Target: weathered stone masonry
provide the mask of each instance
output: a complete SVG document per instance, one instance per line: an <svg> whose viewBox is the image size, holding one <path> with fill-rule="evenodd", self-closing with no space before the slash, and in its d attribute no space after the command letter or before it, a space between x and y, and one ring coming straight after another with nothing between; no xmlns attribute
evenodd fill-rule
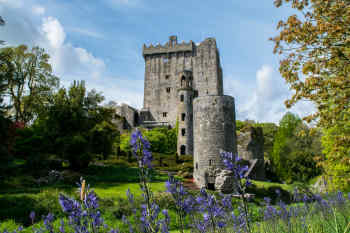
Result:
<svg viewBox="0 0 350 233"><path fill-rule="evenodd" d="M188 43L182 43L178 44L176 36L171 36L168 42L164 45L153 46L152 43L148 48L145 44L143 47L143 54L145 61L144 105L143 112L149 111L149 121L168 122L173 127L175 126L178 114L177 110L178 98L178 94L177 90L181 87L181 73L185 70L191 71L193 79L192 86L194 92L194 96L213 95L223 95L222 74L218 50L216 46L216 42L214 38L208 38L197 46L191 41Z"/></svg>
<svg viewBox="0 0 350 233"><path fill-rule="evenodd" d="M147 128L162 126L174 127L178 122L178 140L177 151L178 155L189 154L194 156L194 179L198 186L229 192L233 192L233 181L232 174L224 168L219 152L223 150L235 153L237 152L235 129L235 106L233 97L223 95L223 79L218 50L214 38L208 38L196 45L193 41L178 43L176 36L170 36L169 41L163 45L157 45L143 46L143 55L145 62L144 98L143 108L139 111L122 105L118 110L131 128L140 125ZM261 174L259 169L257 174Z"/></svg>
<svg viewBox="0 0 350 233"><path fill-rule="evenodd" d="M216 183L216 178L225 168L222 162L220 155L221 150L232 152L236 152L235 125L235 113L234 98L230 96L219 96L209 95L207 96L202 96L195 99L193 104L194 108L194 175L195 182L201 187L205 187L218 189ZM233 184L229 187L232 188Z"/></svg>

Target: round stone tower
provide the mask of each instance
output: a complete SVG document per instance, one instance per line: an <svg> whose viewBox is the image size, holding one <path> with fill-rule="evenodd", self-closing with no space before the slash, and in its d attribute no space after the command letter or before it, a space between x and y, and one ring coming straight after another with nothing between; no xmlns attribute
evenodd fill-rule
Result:
<svg viewBox="0 0 350 233"><path fill-rule="evenodd" d="M185 70L178 75L180 82L180 87L178 90L178 98L177 102L178 102L177 106L178 110L177 118L178 126L178 134L177 151L178 155L193 155L193 107L192 103L193 99L193 92L192 83L193 79L192 72L193 71Z"/></svg>
<svg viewBox="0 0 350 233"><path fill-rule="evenodd" d="M234 98L230 96L223 96L209 95L195 98L193 102L193 120L194 124L193 128L194 138L194 180L199 187L205 187L211 189L215 189L216 185L216 177L221 171L225 169L220 156L220 151L222 150L236 153L235 118L235 111Z"/></svg>

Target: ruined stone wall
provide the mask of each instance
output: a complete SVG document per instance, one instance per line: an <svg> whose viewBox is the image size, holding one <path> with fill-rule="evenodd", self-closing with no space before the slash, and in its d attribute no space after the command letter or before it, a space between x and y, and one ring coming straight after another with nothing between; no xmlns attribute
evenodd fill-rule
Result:
<svg viewBox="0 0 350 233"><path fill-rule="evenodd" d="M143 47L143 54L145 61L144 105L143 108L148 109L151 115L151 119L162 122L166 121L175 127L177 115L177 90L180 86L181 82L180 77L180 73L185 70L191 70L193 74L193 84L194 94L199 96L206 95L223 95L222 78L222 74L217 46L214 38L208 38L197 46L192 42L178 44L176 37L172 36L169 42L163 45Z"/></svg>
<svg viewBox="0 0 350 233"><path fill-rule="evenodd" d="M254 166L249 175L250 178L262 180L265 179L264 156L264 140L263 131L261 127L249 127L241 130L237 135L237 143L238 155L243 159L249 161L250 165L253 165L253 160L257 160Z"/></svg>
<svg viewBox="0 0 350 233"><path fill-rule="evenodd" d="M116 114L117 114L122 117L124 117L125 120L123 128L126 129L131 129L135 127L139 124L138 120L139 116L139 114L137 110L126 104L121 104L121 105L116 107Z"/></svg>
<svg viewBox="0 0 350 233"><path fill-rule="evenodd" d="M205 187L207 183L215 183L215 177L218 171L224 169L224 167L220 155L221 150L232 152L236 152L235 123L235 113L234 98L230 96L216 96L213 95L209 96L202 96L197 98L193 101L194 127L194 178L196 183L201 187Z"/></svg>

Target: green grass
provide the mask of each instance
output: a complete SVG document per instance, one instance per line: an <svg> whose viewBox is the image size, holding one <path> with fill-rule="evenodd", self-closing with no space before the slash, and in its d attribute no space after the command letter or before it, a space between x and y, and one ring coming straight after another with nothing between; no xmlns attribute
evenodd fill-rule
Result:
<svg viewBox="0 0 350 233"><path fill-rule="evenodd" d="M92 165L80 172L64 171L65 176L65 180L56 184L39 186L35 181L35 176L21 171L20 167L22 163L17 164L19 173L15 176L7 177L0 185L0 232L5 228L10 230L16 228L21 225L30 226L29 214L32 210L36 212L40 220L42 215L52 212L58 218L64 217L58 202L59 193L63 193L78 199L77 187L76 184L81 176L89 183L91 187L97 194L100 200L100 207L103 216L107 224L113 226L120 226L121 222L120 217L124 214L128 214L128 203L126 200L126 193L129 188L139 203L141 199L141 191L139 185L138 169L135 167L127 167L118 160L111 159L103 163L99 161L99 165ZM171 202L165 192L165 183L168 175L155 172L152 178L151 188L159 202L163 208L170 208L169 215L175 219L175 214L171 207ZM257 202L266 196L274 194L276 188L287 191L291 190L291 186L282 184L254 181L251 191L257 194ZM257 212L257 207L256 203L251 203L252 210ZM175 222L172 221L171 229L176 229ZM174 164L171 158L167 164ZM167 166L157 169L167 170ZM30 232L28 228L25 232ZM179 231L173 230L174 233Z"/></svg>
<svg viewBox="0 0 350 233"><path fill-rule="evenodd" d="M267 189L273 187L279 188L284 190L287 191L292 191L293 186L292 185L276 183L261 181L253 181L253 184L259 189Z"/></svg>
<svg viewBox="0 0 350 233"><path fill-rule="evenodd" d="M0 185L0 216L1 226L14 223L28 225L30 224L29 215L30 211L35 211L39 217L52 211L58 217L64 217L59 205L58 200L59 193L61 193L78 198L77 188L76 184L79 180L80 176L83 176L97 194L100 199L101 209L104 209L104 216L110 221L115 220L114 214L121 208L121 204L126 198L126 193L129 188L135 197L141 198L141 191L138 183L139 179L138 174L138 169L134 167L127 167L112 163L102 166L92 165L87 169L79 173L69 171L65 171L65 180L56 184L40 186L35 182L35 176L20 173L16 176L7 177ZM167 178L167 175L154 173L152 178L151 189L156 194L165 190L164 182Z"/></svg>

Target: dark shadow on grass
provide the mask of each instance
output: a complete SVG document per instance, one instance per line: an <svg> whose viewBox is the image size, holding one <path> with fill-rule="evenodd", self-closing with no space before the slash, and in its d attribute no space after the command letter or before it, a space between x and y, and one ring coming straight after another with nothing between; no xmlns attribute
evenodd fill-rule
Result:
<svg viewBox="0 0 350 233"><path fill-rule="evenodd" d="M263 202L264 197L268 197L271 198L273 204L274 203L278 201L281 200L285 203L289 205L292 201L292 194L287 191L276 185L277 186L263 187L259 187L259 189L256 185L252 184L248 189L247 192L250 193L255 194L255 196L253 200L256 204L261 204L261 202Z"/></svg>
<svg viewBox="0 0 350 233"><path fill-rule="evenodd" d="M128 167L115 165L109 166L102 166L92 165L87 169L83 171L86 179L90 184L95 184L101 182L107 182L105 183L111 182L116 183L114 182L125 183L135 183L139 182L139 169L135 167ZM165 181L167 178L167 176L159 174L159 172L153 170L152 175L152 181L156 182L159 181Z"/></svg>
<svg viewBox="0 0 350 233"><path fill-rule="evenodd" d="M57 197L54 195L49 195L45 197L44 196L36 197L31 197L26 194L21 195L10 195L4 196L0 198L0 222L7 219L12 219L17 223L22 224L25 226L30 226L31 222L29 215L31 211L34 211L36 216L35 222L42 220L42 216L47 215L49 212L54 214L57 218L63 216L62 213L61 208L59 205Z"/></svg>

